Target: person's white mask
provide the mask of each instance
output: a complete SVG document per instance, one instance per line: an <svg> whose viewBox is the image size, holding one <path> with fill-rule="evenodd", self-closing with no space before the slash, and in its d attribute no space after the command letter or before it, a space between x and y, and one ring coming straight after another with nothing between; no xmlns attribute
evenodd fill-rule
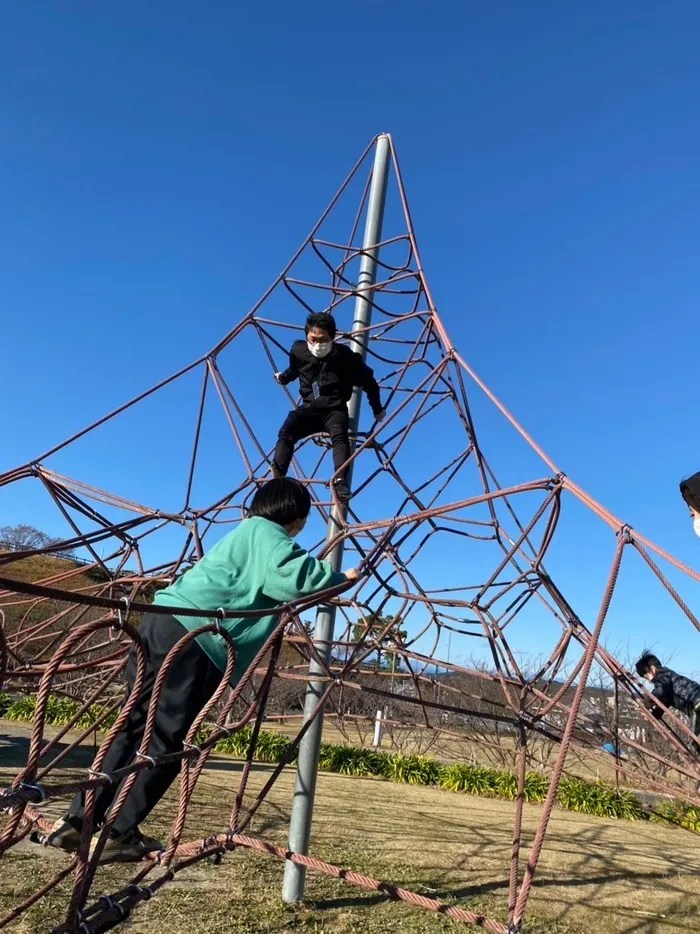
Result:
<svg viewBox="0 0 700 934"><path fill-rule="evenodd" d="M693 527L696 535L700 538L700 515L696 515L693 522Z"/></svg>
<svg viewBox="0 0 700 934"><path fill-rule="evenodd" d="M307 342L308 349L313 356L317 358L325 358L330 352L333 345L333 341L326 341L328 342L318 343Z"/></svg>

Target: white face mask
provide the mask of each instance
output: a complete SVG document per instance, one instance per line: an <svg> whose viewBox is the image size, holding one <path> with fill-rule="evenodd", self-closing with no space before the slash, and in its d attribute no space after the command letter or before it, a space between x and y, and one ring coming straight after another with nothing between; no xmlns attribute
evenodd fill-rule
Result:
<svg viewBox="0 0 700 934"><path fill-rule="evenodd" d="M700 538L700 515L696 515L693 521L693 527L696 535Z"/></svg>
<svg viewBox="0 0 700 934"><path fill-rule="evenodd" d="M317 358L325 358L330 352L333 345L333 341L326 341L328 342L318 343L307 342L308 349L313 356Z"/></svg>

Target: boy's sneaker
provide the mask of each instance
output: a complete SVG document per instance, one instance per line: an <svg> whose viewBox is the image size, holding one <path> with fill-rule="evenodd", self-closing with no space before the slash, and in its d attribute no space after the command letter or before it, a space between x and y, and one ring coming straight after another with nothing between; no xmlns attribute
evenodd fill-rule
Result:
<svg viewBox="0 0 700 934"><path fill-rule="evenodd" d="M41 837L41 842L46 845L61 849L67 852L75 852L78 848L80 843L82 827L82 821L78 818L67 814L55 821L48 833Z"/></svg>
<svg viewBox="0 0 700 934"><path fill-rule="evenodd" d="M352 494L347 481L343 478L339 478L334 481L334 488L338 499L341 504L346 505L348 504L351 498Z"/></svg>
<svg viewBox="0 0 700 934"><path fill-rule="evenodd" d="M164 850L161 841L143 835L138 828L136 828L117 835L110 835L105 844L99 859L100 864L115 862L130 862L139 861L149 854ZM90 856L93 856L100 834L96 834L93 838L90 849Z"/></svg>

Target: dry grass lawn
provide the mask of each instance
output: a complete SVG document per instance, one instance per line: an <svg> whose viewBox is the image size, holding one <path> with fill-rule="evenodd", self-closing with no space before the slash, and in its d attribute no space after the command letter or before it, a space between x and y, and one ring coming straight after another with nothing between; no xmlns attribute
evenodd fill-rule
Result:
<svg viewBox="0 0 700 934"><path fill-rule="evenodd" d="M313 852L322 858L503 919L511 841L513 806L506 802L453 794L442 790L325 774L319 778ZM555 810L526 917L525 934L672 934L700 930L700 837L654 825L597 819ZM274 858L237 850L216 867L204 863L183 872L151 901L140 906L120 929L131 934L180 934L296 932L311 934L386 934L470 930L439 916L386 901L382 896L320 875L309 874L306 904L292 910L278 898L283 865ZM190 814L185 840L225 827L240 772L240 761L216 756L203 775ZM0 916L54 874L67 858L24 842L5 855L0 873ZM284 844L294 775L283 775L255 820L252 832ZM9 926L18 934L46 932L61 919L68 889L64 886ZM26 753L26 730L0 721L0 785L7 784ZM94 894L114 892L134 871L121 866L101 869ZM153 813L147 829L164 835L173 812L173 792ZM91 747L71 755L61 776L90 762ZM525 842L531 841L541 808L526 805ZM254 793L267 778L271 767L258 765L251 776L250 788Z"/></svg>

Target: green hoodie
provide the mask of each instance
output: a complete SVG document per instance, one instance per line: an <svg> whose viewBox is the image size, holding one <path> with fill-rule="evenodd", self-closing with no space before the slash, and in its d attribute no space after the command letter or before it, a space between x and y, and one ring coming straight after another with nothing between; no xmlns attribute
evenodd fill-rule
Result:
<svg viewBox="0 0 700 934"><path fill-rule="evenodd" d="M329 588L345 581L344 575L333 571L328 563L314 558L297 545L280 525L259 516L245 520L216 544L190 569L169 586L155 594L154 603L161 606L188 607L201 609L248 610L268 611L278 606ZM247 669L255 655L275 627L279 616L262 614L257 617L229 618L221 621L221 625L233 638L236 650L236 663L231 683L235 684ZM215 665L223 672L226 666L227 654L224 638L210 631L198 636L196 640ZM174 616L189 631L210 622L212 618Z"/></svg>

